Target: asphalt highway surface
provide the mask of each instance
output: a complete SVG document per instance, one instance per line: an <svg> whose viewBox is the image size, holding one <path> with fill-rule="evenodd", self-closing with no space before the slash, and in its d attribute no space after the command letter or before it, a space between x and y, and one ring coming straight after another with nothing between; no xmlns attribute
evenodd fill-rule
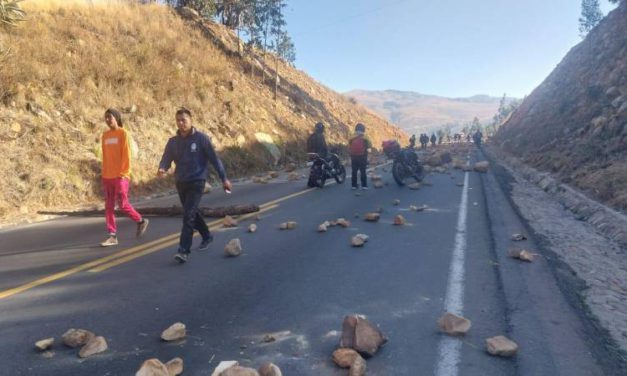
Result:
<svg viewBox="0 0 627 376"><path fill-rule="evenodd" d="M184 360L184 375L210 375L221 360L237 360L241 365L257 368L267 360L279 365L284 375L347 375L329 358L338 345L344 315L363 314L390 339L368 363L368 375L410 376L501 375L604 375L613 372L603 368L594 339L587 334L582 316L562 294L546 262L540 257L528 264L506 257L513 233L526 231L524 226L491 171L486 174L456 170L428 175L419 191L395 185L386 165L376 169L387 185L379 189L352 191L349 183L328 185L322 189L306 189L304 180L289 182L283 175L267 184L237 183L229 196L218 190L204 196L202 206L218 206L253 203L261 205L260 218L245 215L237 228L223 228L220 220L208 219L216 239L206 251L193 250L187 263L180 266L173 258L177 247L180 218L153 217L145 237L134 239L135 224L127 219L118 219L120 245L108 248L98 246L105 237L104 218L67 217L0 231L0 375L134 375L145 359L158 358L165 362L178 356ZM82 360L77 350L63 346L60 337L69 328L84 328L106 338L109 350ZM436 321L447 310L471 319L472 327L465 337L449 337L439 332ZM503 334L520 344L519 354L512 358L493 357L485 351L485 338ZM185 323L188 335L184 341L167 343L160 340L160 333L174 322ZM316 231L319 223L342 217L352 222L350 228L333 227L323 234ZM235 258L224 257L224 245L233 238L240 238L244 254ZM33 343L48 336L56 339L51 351L44 356ZM143 202L136 207L177 204L176 196ZM351 248L351 238L360 232L370 236L363 248ZM375 223L363 221L365 212L381 211L381 219ZM280 223L296 220L296 229L279 231ZM402 226L393 226L393 218L400 213L408 222ZM258 225L257 233L247 233L249 222ZM533 250L536 245L531 237L523 246ZM262 340L268 333L276 339L270 343ZM422 211L410 210L410 205L427 207ZM472 154L468 163L482 157Z"/></svg>

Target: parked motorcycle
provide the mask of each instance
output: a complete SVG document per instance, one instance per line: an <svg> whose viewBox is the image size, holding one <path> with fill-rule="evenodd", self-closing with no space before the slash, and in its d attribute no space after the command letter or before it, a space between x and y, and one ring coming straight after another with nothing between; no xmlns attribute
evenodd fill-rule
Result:
<svg viewBox="0 0 627 376"><path fill-rule="evenodd" d="M424 177L425 173L422 165L419 160L415 150L413 147L401 148L399 143L394 140L392 141L384 141L382 146L385 154L388 158L393 159L392 174L396 183L400 186L402 186L411 181L421 182Z"/></svg>
<svg viewBox="0 0 627 376"><path fill-rule="evenodd" d="M346 171L337 154L330 153L328 158L324 159L316 153L308 153L309 159L311 164L309 178L307 183L308 187L316 187L323 188L325 184L326 179L330 178L334 178L338 184L344 183L346 176Z"/></svg>

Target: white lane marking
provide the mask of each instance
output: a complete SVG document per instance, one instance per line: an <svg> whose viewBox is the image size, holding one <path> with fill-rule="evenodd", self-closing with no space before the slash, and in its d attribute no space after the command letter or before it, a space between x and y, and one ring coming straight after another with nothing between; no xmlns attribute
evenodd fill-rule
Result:
<svg viewBox="0 0 627 376"><path fill-rule="evenodd" d="M464 266L466 242L466 227L468 187L469 173L465 172L463 189L458 217L454 248L450 267L444 307L445 311L453 313L462 316L463 312L464 278ZM438 361L435 374L437 376L454 376L458 375L458 366L461 356L461 347L462 343L459 339L443 336L439 342Z"/></svg>

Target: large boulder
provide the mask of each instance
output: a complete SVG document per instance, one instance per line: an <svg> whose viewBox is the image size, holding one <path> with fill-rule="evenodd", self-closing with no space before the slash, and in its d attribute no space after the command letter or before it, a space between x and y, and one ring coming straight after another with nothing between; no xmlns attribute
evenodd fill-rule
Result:
<svg viewBox="0 0 627 376"><path fill-rule="evenodd" d="M342 368L350 368L353 363L357 357L361 357L358 352L351 348L339 348L333 352L332 357L333 362L337 365Z"/></svg>
<svg viewBox="0 0 627 376"><path fill-rule="evenodd" d="M348 315L344 318L340 343L340 347L345 348L351 348L363 355L368 356L373 356L383 344L387 343L387 339L378 328L371 323L363 316L354 314L352 315Z"/></svg>
<svg viewBox="0 0 627 376"><path fill-rule="evenodd" d="M270 362L267 362L262 365L258 370L259 375L262 376L282 376L282 373L279 367L274 364Z"/></svg>
<svg viewBox="0 0 627 376"><path fill-rule="evenodd" d="M241 239L236 238L231 240L226 244L224 251L226 256L229 257L235 257L239 256L242 252L242 246L240 240Z"/></svg>
<svg viewBox="0 0 627 376"><path fill-rule="evenodd" d="M94 337L83 346L79 352L79 357L84 358L88 357L92 355L106 351L108 347L107 343L104 337L101 336Z"/></svg>

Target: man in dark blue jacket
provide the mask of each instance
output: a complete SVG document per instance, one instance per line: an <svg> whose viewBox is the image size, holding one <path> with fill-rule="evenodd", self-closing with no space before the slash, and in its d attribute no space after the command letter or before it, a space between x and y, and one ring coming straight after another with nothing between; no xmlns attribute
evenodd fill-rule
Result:
<svg viewBox="0 0 627 376"><path fill-rule="evenodd" d="M175 173L176 187L184 211L183 220L183 225L180 236L180 243L175 259L181 263L186 263L191 249L194 229L198 231L202 237L202 241L198 250L207 250L213 238L202 216L198 211L198 206L202 197L207 177L208 161L212 164L221 179L225 192L230 193L232 186L226 175L224 168L214 149L210 139L207 135L195 129L192 125L192 114L187 108L181 108L176 113L176 124L178 128L177 135L169 139L159 165L158 176L163 176L170 167L172 162L176 164Z"/></svg>

